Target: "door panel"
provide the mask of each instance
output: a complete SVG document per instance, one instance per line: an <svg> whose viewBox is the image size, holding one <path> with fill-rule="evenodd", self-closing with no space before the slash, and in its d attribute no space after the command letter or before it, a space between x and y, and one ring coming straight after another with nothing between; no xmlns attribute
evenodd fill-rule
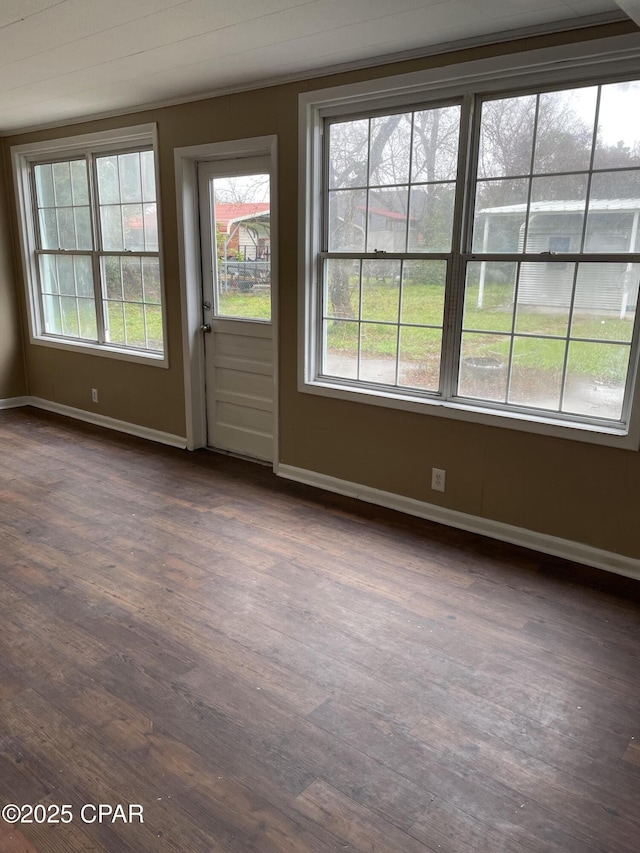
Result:
<svg viewBox="0 0 640 853"><path fill-rule="evenodd" d="M212 322L212 333L206 336L207 404L208 433L210 446L270 461L273 455L273 351L271 326L218 319Z"/></svg>
<svg viewBox="0 0 640 853"><path fill-rule="evenodd" d="M218 389L220 398L229 400L223 395L237 395L244 398L251 398L257 407L272 410L271 394L272 382L272 377L265 374L252 373L221 367L217 368Z"/></svg>
<svg viewBox="0 0 640 853"><path fill-rule="evenodd" d="M273 461L274 416L274 346L271 313L270 214L268 158L253 158L199 165L199 180L203 269L203 323L211 327L211 334L205 334L207 429L209 446L267 461Z"/></svg>

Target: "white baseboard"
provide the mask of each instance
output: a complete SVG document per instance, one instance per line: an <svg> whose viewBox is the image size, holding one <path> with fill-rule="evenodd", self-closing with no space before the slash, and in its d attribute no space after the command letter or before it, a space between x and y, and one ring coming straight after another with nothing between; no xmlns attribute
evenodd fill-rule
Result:
<svg viewBox="0 0 640 853"><path fill-rule="evenodd" d="M0 399L0 410L14 408L29 405L31 397L26 396L16 397L12 398Z"/></svg>
<svg viewBox="0 0 640 853"><path fill-rule="evenodd" d="M186 437L179 436L120 420L97 413L90 412L62 404L36 397L25 397L20 405L28 405L96 425L166 445L186 450Z"/></svg>
<svg viewBox="0 0 640 853"><path fill-rule="evenodd" d="M279 463L274 472L281 477L439 523L587 565L640 581L640 560L573 541L458 511L289 465ZM113 430L181 449L186 449L186 438L35 397L27 396L0 400L0 410L29 405Z"/></svg>
<svg viewBox="0 0 640 853"><path fill-rule="evenodd" d="M281 464L276 469L278 476L378 505L449 526L521 546L547 554L563 558L634 579L640 580L640 560L600 549L581 543L537 532L443 507L293 466Z"/></svg>

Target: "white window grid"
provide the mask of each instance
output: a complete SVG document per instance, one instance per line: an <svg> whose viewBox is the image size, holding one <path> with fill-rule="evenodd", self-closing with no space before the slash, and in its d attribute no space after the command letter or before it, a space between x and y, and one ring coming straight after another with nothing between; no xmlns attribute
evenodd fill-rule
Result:
<svg viewBox="0 0 640 853"><path fill-rule="evenodd" d="M163 335L151 338L149 331L152 312L156 315L154 323L162 328L162 305L160 281L159 252L125 248L124 217L120 214L123 248L120 252L104 248L104 208L123 208L126 203L108 204L100 203L96 162L101 158L115 158L118 171L117 183L121 192L121 178L119 168L119 156L129 154L153 153L153 148L147 145L96 153L89 151L70 157L35 159L30 162L32 208L34 212L35 256L37 260L39 325L50 337L65 340L70 337L83 342L112 345L128 349L162 353L164 348ZM35 171L40 166L73 163L84 163L88 194L87 202L82 205L75 205L75 190L72 182L72 205L57 204L47 205L38 205ZM130 261L137 259L141 262L142 299L127 299L123 293L122 299L109 298L105 270L108 258L119 258L121 271L123 259ZM60 257L73 259L75 294L50 293L47 289L42 272L42 259L48 257L54 259L57 267ZM55 213L58 243L66 242L61 239L60 212L70 210L73 215L76 248L46 248L41 210ZM65 328L65 318L61 317L61 333L46 329L45 300L47 296L76 301L76 335L73 328ZM94 293L93 298L78 293L77 262L81 257L91 260ZM77 216L76 211L79 207L88 208L90 219L90 246L77 249L78 237ZM157 265L157 298L153 301L145 300L144 265L145 258ZM82 318L80 309L83 302L92 304L95 315L95 337L81 334L88 324ZM135 310L140 313L144 337L131 338L128 330L127 313ZM109 317L113 309L120 307L122 312L122 334L118 340L111 339ZM131 203L142 210L143 245L147 243L144 198L138 203ZM155 187L153 197L149 202L155 204ZM142 173L139 184L143 184Z"/></svg>
<svg viewBox="0 0 640 853"><path fill-rule="evenodd" d="M470 94L461 99L427 102L404 99L404 103L381 109L348 112L343 105L336 115L326 110L321 138L324 142L323 153L321 240L318 255L317 289L318 307L316 313L322 325L322 334L316 336L315 375L318 380L357 390L368 389L377 394L407 396L480 406L484 409L500 411L506 407L517 415L538 417L547 414L562 423L589 422L596 427L611 428L612 420L562 410L570 342L616 345L629 348L629 364L619 424L624 428L628 424L637 357L640 321L636 320L632 341L570 336L579 270L589 264L637 264L640 260L639 252L587 252L586 247L593 176L615 172L640 172L640 167L598 168L595 164L597 121L602 86L608 83L636 79L631 77L610 77L603 79L504 91L486 96ZM331 123L437 108L458 103L462 106L458 175L474 176L457 182L451 252L336 252L329 249L328 214L330 189L328 185L328 142ZM394 382L378 383L359 379L361 368L360 335L357 359L357 378L336 377L324 371L324 346L326 338L326 263L337 260L363 262L371 260L400 261L402 267L408 261L444 261L447 266L441 369L438 389L426 390L399 384L399 359L397 355ZM481 105L487 101L530 94L537 97L534 135L538 130L539 97L544 93L598 85L595 128L588 168L557 172L537 172L534 167L535 135L531 149L531 162L528 170L519 174L495 177L495 181L527 180L528 184L523 249L513 252L480 251L472 243L475 206L478 186L484 179L477 176ZM458 388L462 336L466 332L489 331L463 328L465 278L468 264L512 262L518 265L507 372L508 380L503 400L493 400L459 395ZM578 251L551 254L527 251L533 181L537 178L581 177L587 181L580 247ZM573 265L572 294L566 336L516 332L516 309L521 268L523 264ZM512 375L514 341L520 337L564 341L565 347L559 406L542 409L508 402ZM360 298L360 315L354 321L361 327L370 322L395 328L400 336L401 322L362 320ZM372 189L390 187L368 183L352 188L366 192L367 202ZM407 220L407 246L410 227Z"/></svg>
<svg viewBox="0 0 640 853"><path fill-rule="evenodd" d="M95 199L95 173L86 164L99 157L111 158L115 155L136 152L153 152L153 158L147 165L148 185L155 185L157 196L159 189L159 171L157 155L157 128L155 124L141 124L73 136L55 137L36 142L29 142L11 147L11 155L18 212L18 228L24 277L30 344L75 352L82 352L112 359L152 364L164 368L168 368L166 309L162 252L160 198L156 197L156 220L153 224L153 236L158 242L151 247L147 246L155 271L154 295L160 302L148 308L156 313L152 335L137 335L138 340L125 339L122 329L110 341L107 335L98 333L97 318L101 309L102 288L99 284L99 266L109 254L122 254L130 258L136 254L125 247L115 247L122 250L109 253L109 247L99 245L95 220L100 210L91 211L90 238L92 245L86 250L87 242L68 244L57 250L57 221L53 222L54 241L50 252L41 244L33 172L34 164L82 161L84 173L88 173ZM54 254L69 268L68 263L81 264L88 254L92 278L90 293L86 293L85 268L82 266L82 294L96 303L94 329L85 324L80 337L77 325L67 337L57 328L47 331L43 316L42 275L41 262L55 263ZM66 287L80 293L76 275L66 275ZM133 303L140 301L140 293L134 296ZM149 302L145 292L142 301ZM76 326L70 312L70 322Z"/></svg>

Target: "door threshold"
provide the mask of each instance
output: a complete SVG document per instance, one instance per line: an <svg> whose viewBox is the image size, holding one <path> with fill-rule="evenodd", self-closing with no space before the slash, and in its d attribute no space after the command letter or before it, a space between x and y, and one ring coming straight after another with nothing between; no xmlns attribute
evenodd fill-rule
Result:
<svg viewBox="0 0 640 853"><path fill-rule="evenodd" d="M272 469L274 464L272 461L261 459L260 458L238 452L215 447L207 446L204 449L210 452L221 454L242 460L258 464Z"/></svg>

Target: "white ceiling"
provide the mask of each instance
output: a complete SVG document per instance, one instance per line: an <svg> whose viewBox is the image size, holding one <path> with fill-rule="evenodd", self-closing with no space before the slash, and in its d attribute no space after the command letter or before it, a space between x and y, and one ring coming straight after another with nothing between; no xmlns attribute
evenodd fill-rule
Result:
<svg viewBox="0 0 640 853"><path fill-rule="evenodd" d="M624 18L623 6L631 16L640 8L637 0L499 0L0 0L0 133L111 112L125 111L144 105L186 99L230 89L248 87L349 63L364 63L377 57L422 50L468 38L489 38L505 32L579 21L591 15Z"/></svg>

